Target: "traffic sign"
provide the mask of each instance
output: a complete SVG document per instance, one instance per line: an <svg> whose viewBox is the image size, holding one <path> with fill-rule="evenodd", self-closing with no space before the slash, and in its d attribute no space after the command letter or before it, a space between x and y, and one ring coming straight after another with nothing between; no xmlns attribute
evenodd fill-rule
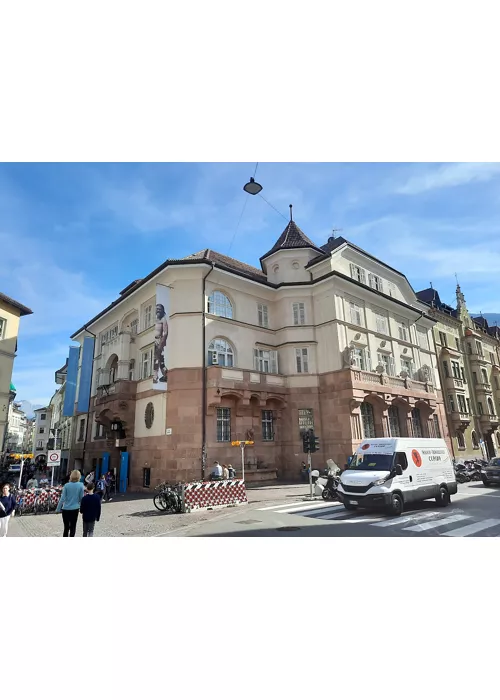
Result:
<svg viewBox="0 0 500 700"><path fill-rule="evenodd" d="M233 446L249 445L253 445L254 443L254 441L232 441L231 444Z"/></svg>
<svg viewBox="0 0 500 700"><path fill-rule="evenodd" d="M52 466L58 466L60 465L61 457L61 450L51 450L53 451L48 451L48 463Z"/></svg>

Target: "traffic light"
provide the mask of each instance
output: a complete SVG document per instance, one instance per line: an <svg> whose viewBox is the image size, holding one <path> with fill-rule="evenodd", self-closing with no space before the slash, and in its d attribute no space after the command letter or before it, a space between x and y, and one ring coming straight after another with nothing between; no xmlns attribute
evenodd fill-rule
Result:
<svg viewBox="0 0 500 700"><path fill-rule="evenodd" d="M303 452L308 454L311 448L311 443L310 436L311 438L309 431L305 431L307 432L304 432L302 437L303 441Z"/></svg>
<svg viewBox="0 0 500 700"><path fill-rule="evenodd" d="M318 436L313 435L313 439L312 443L311 452L314 452L319 451L320 447L320 441Z"/></svg>

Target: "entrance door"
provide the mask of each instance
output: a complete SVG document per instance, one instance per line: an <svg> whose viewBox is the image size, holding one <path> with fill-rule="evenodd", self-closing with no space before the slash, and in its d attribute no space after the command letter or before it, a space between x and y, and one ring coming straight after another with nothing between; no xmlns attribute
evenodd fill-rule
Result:
<svg viewBox="0 0 500 700"><path fill-rule="evenodd" d="M129 462L129 452L121 452L120 464L119 481L119 493L125 493L127 489L128 474Z"/></svg>

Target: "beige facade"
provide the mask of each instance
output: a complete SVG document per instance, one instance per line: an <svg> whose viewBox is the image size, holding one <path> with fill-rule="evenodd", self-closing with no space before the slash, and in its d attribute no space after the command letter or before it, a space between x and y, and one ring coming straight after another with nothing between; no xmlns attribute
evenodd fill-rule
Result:
<svg viewBox="0 0 500 700"><path fill-rule="evenodd" d="M2 450L8 421L9 403L13 400L11 389L13 365L16 356L20 317L31 314L31 310L0 292L0 453Z"/></svg>
<svg viewBox="0 0 500 700"><path fill-rule="evenodd" d="M80 343L89 332L96 336L90 415L77 415L71 459L87 471L110 453L110 467L118 469L122 450L130 453L130 485L134 488L161 482L198 478L204 473L207 477L214 458L240 469L240 452L230 441L248 439L255 443L246 450L246 478L250 481L275 479L277 475L296 479L303 458L301 432L312 426L320 439L320 450L312 459L321 467L329 457L342 464L364 437L396 435L448 436L432 332L434 324L427 306L418 300L405 276L343 239L331 239L319 249L291 221L272 250L261 259L261 270L206 249L181 261L169 260L143 280L130 284L116 301L72 337ZM170 311L167 349L168 391L154 391L151 380L156 283L170 286ZM116 435L110 427L118 420L124 432Z"/></svg>

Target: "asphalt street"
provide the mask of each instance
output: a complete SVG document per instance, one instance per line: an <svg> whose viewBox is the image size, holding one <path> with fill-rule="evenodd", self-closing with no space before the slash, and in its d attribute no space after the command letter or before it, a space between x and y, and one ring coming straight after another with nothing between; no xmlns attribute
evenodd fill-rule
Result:
<svg viewBox="0 0 500 700"><path fill-rule="evenodd" d="M500 488L485 488L482 482L459 485L459 492L453 497L450 506L443 508L437 507L433 500L417 504L399 517L388 516L380 513L363 511L347 512L341 504L320 501L308 502L301 498L290 500L290 497L269 505L255 507L251 504L228 517L201 524L189 531L188 536L260 537L408 537L500 537Z"/></svg>

